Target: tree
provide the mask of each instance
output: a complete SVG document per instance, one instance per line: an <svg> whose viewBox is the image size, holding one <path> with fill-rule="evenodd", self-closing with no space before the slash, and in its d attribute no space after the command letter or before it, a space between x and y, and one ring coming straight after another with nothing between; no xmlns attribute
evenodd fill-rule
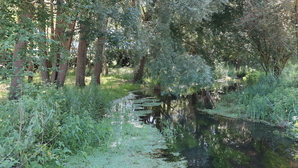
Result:
<svg viewBox="0 0 298 168"><path fill-rule="evenodd" d="M13 68L14 75L11 80L9 98L11 100L15 99L19 99L21 95L22 85L22 79L24 71L24 63L26 55L26 51L28 40L27 33L31 33L29 32L31 31L27 32L28 31L28 27L27 27L31 22L30 16L32 15L33 7L30 0L24 0L18 7L18 13L19 17L18 19L19 31L17 35L17 41L14 47L13 58Z"/></svg>
<svg viewBox="0 0 298 168"><path fill-rule="evenodd" d="M94 14L94 19L96 23L94 24L95 26L96 35L95 52L95 56L93 61L94 63L93 75L91 81L92 84L96 84L99 85L100 83L100 76L102 72L103 68L103 64L105 59L104 52L105 54L105 48L107 32L108 20L107 12L111 4L110 4L104 0L97 3L96 2L97 7L100 12L98 12Z"/></svg>
<svg viewBox="0 0 298 168"><path fill-rule="evenodd" d="M154 14L152 22L153 28L149 31L151 35L150 40L151 43L149 49L147 68L149 69L150 76L158 80L161 87L176 94L187 93L188 89L191 88L199 89L206 86L212 82L211 68L205 64L207 63L198 55L191 53L188 47L186 47L186 41L183 37L183 33L187 32L191 35L195 36L195 29L197 24L201 23L203 19L208 19L212 14L221 10L224 1L193 1L191 0L174 2L170 1L161 0L156 2L154 9Z"/></svg>
<svg viewBox="0 0 298 168"><path fill-rule="evenodd" d="M49 83L50 81L49 66L48 68L49 62L47 47L46 27L47 25L48 19L44 19L46 18L41 16L49 15L48 14L48 10L47 12L45 1L43 0L41 0L39 5L38 8L38 13L39 23L40 21L39 27L42 33L46 35L43 36L44 42L39 43L40 53L43 53L44 56L43 57L40 64L41 66L40 70L41 74L42 81L45 83ZM51 5L52 7L52 2Z"/></svg>
<svg viewBox="0 0 298 168"><path fill-rule="evenodd" d="M101 23L102 21L101 26L102 27L98 37L95 45L96 45L96 49L94 61L94 65L93 76L91 83L99 85L100 83L100 75L102 72L104 57L105 48L106 38L106 32L108 21L108 19L103 19L102 18Z"/></svg>
<svg viewBox="0 0 298 168"><path fill-rule="evenodd" d="M247 0L245 7L244 16L240 20L239 24L242 30L246 33L247 37L250 41L250 46L249 50L251 50L253 54L257 56L253 57L258 60L266 74L271 73L278 77L281 73L287 62L293 55L293 44L294 44L292 39L295 39L295 36L292 30L296 29L292 23L292 2L285 0L280 1L274 0L269 0L255 1Z"/></svg>
<svg viewBox="0 0 298 168"><path fill-rule="evenodd" d="M80 34L79 38L78 55L77 60L76 77L76 85L79 86L85 86L85 74L86 68L87 54L88 46L87 33L88 35L86 25L89 23L83 22L81 20L80 25Z"/></svg>
<svg viewBox="0 0 298 168"><path fill-rule="evenodd" d="M204 21L195 28L197 36L194 37L192 34L186 34L185 38L187 47L191 48L192 53L195 53L201 56L206 60L208 64L212 66L216 60L223 61L227 62L234 65L239 69L242 64L249 64L247 55L248 55L245 47L248 42L244 37L243 39L243 34L235 24L238 19L243 16L244 0L230 0L228 4L224 4L222 11L217 13L213 13L210 19L202 20Z"/></svg>
<svg viewBox="0 0 298 168"><path fill-rule="evenodd" d="M52 62L52 68L53 70L51 80L56 83L57 86L59 87L63 86L65 81L66 75L68 68L68 64L69 54L71 46L73 35L76 23L76 20L74 19L77 14L76 9L71 9L75 6L70 2L66 2L65 4L64 0L57 0L56 5L57 5L56 18L56 22L55 35L54 39L58 42L58 45L51 46L53 47L51 48L55 51L54 56L54 58ZM74 12L69 12L70 9L74 10Z"/></svg>

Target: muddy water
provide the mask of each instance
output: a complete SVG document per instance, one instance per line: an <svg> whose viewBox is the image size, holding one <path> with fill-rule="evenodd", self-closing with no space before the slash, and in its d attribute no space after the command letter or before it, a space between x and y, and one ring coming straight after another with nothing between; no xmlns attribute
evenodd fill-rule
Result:
<svg viewBox="0 0 298 168"><path fill-rule="evenodd" d="M190 99L183 99L175 100L168 98L158 101L150 97L153 101L143 108L134 110L144 114L140 118L144 123L154 125L163 133L167 140L168 147L167 151L163 151L163 157L166 156L168 161L174 161L183 158L187 160L189 168L269 168L298 168L298 162L294 158L298 156L297 147L297 142L285 137L283 129L271 127L263 124L232 119L218 116L214 116L201 112L195 108L195 106ZM134 104L145 104L143 100L145 96L140 93L135 93L139 95L139 100ZM180 155L173 156L168 153L178 152Z"/></svg>

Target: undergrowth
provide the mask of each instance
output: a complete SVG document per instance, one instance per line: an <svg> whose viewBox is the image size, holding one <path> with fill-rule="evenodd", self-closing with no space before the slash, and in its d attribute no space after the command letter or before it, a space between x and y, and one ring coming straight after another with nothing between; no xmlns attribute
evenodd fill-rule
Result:
<svg viewBox="0 0 298 168"><path fill-rule="evenodd" d="M112 99L110 94L95 86L90 86L82 89L70 87L62 88L57 90L49 87L44 88L40 86L39 88L35 87L30 87L30 91L22 96L21 100L15 101L4 101L0 103L0 167L63 167L63 162L67 155L71 155L83 151L87 151L95 147L104 146L109 140L112 129L100 118L105 114L106 110L109 106L109 101Z"/></svg>
<svg viewBox="0 0 298 168"><path fill-rule="evenodd" d="M263 121L269 124L284 127L292 127L295 122L296 122L298 114L298 93L297 84L298 80L297 75L297 65L293 65L288 67L284 70L283 74L277 78L271 75L265 75L257 71L251 72L244 78L243 82L244 88L235 92L228 93L222 97L221 104L232 106L241 106L245 108L241 111L239 111L239 116L245 118L253 119L254 120Z"/></svg>

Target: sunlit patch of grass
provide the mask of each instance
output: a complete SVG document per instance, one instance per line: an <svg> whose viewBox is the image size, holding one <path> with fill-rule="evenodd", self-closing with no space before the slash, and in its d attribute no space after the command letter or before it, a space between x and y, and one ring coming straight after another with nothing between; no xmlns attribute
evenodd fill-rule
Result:
<svg viewBox="0 0 298 168"><path fill-rule="evenodd" d="M0 85L0 101L6 98L9 91L9 83L7 82L1 82Z"/></svg>
<svg viewBox="0 0 298 168"><path fill-rule="evenodd" d="M132 80L133 76L133 70L132 68L124 67L122 68L113 68L109 69L109 75L113 76L120 79L127 80Z"/></svg>
<svg viewBox="0 0 298 168"><path fill-rule="evenodd" d="M109 71L109 75L101 75L101 79L100 77L101 82L100 87L113 95L115 95L115 98L119 98L124 96L128 94L129 91L137 90L141 88L141 84L134 84L130 82L129 82L133 77L133 69L131 68L110 68ZM75 70L73 69L69 69L67 73L67 74L64 86L75 86L76 81ZM1 81L0 84L0 100L3 99L7 98L9 85L9 81ZM41 75L38 73L36 73L33 78L32 84L41 82ZM86 75L85 80L86 85L90 85L91 80L91 76L87 76ZM25 77L23 82L27 83L27 77Z"/></svg>
<svg viewBox="0 0 298 168"><path fill-rule="evenodd" d="M109 92L113 95L118 98L122 97L128 94L129 91L137 90L141 88L141 85L139 84L135 84L122 79L118 78L114 76L105 76L101 78L101 88Z"/></svg>

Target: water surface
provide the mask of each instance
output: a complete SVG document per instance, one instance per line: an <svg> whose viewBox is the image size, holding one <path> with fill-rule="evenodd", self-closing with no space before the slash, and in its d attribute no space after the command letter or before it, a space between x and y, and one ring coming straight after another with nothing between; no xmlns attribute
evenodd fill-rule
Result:
<svg viewBox="0 0 298 168"><path fill-rule="evenodd" d="M154 100L152 106L148 105L140 109L135 109L136 112L150 111L150 113L145 113L141 116L141 120L145 123L154 125L167 137L168 147L168 151L164 151L164 156L166 156L168 161L174 161L178 159L185 158L188 162L189 168L243 168L284 168L298 167L298 163L294 158L297 154L297 142L285 137L283 129L272 127L264 124L234 119L218 116L213 116L200 111L196 109L194 104L191 99L178 99L174 100L170 97L164 98L158 97L162 100L159 105L157 99L150 97L150 99ZM167 155L167 153L172 153L179 152L180 156ZM138 93L140 99L144 99L144 95L139 95L143 93ZM143 100L135 103L138 104L145 104Z"/></svg>

